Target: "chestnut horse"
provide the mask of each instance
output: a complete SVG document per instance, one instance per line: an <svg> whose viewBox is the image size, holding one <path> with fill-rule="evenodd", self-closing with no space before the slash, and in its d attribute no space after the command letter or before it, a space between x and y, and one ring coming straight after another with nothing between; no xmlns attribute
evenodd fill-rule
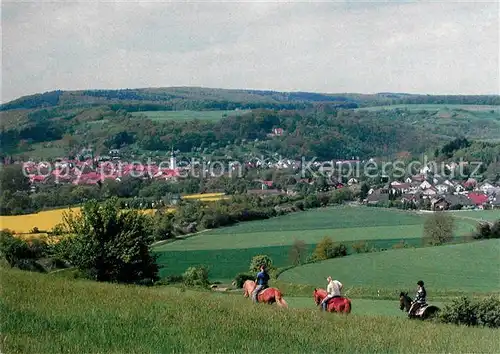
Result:
<svg viewBox="0 0 500 354"><path fill-rule="evenodd" d="M288 307L288 305L284 299L283 300L282 294L278 289L274 288L268 288L260 292L257 296L258 303L259 302L268 304L272 304L276 302L277 305L281 307ZM243 287L244 293L244 297L251 297L252 293L256 286L255 282L251 280L244 281Z"/></svg>
<svg viewBox="0 0 500 354"><path fill-rule="evenodd" d="M336 297L338 298L333 298L328 301L327 308L327 312L336 312L348 314L351 312L352 307L350 299L343 297ZM316 289L315 287L313 295L316 305L319 305L323 299L327 296L327 291L323 289Z"/></svg>

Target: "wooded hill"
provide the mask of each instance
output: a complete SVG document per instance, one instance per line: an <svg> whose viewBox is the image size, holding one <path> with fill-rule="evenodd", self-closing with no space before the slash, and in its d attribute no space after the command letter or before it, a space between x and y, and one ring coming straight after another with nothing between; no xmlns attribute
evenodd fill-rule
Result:
<svg viewBox="0 0 500 354"><path fill-rule="evenodd" d="M183 154L197 153L217 156L222 155L269 154L276 153L292 158L303 156L322 159L359 157L388 156L404 152L421 153L459 136L475 139L498 139L500 132L499 106L500 96L438 96L383 93L370 95L356 94L331 94L300 92L286 92L178 87L113 90L55 91L20 98L2 105L0 109L2 114L0 138L3 156L16 155L22 158L33 157L43 158L72 155L83 147L93 146L96 153L104 153L115 148L137 155L171 150L172 145ZM136 112L163 112L186 111L187 120L165 119L153 121L148 116ZM189 119L189 111L214 111L226 111L220 120ZM284 136L268 137L273 128L282 128L285 132ZM251 110L243 115L234 110ZM479 109L469 105L483 105Z"/></svg>

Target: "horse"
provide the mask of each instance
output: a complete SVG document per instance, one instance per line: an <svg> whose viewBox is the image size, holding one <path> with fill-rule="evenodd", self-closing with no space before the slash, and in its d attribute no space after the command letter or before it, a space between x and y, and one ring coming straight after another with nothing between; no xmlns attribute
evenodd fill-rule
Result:
<svg viewBox="0 0 500 354"><path fill-rule="evenodd" d="M345 297L336 297L329 300L327 306L327 312L336 312L345 314L349 314L352 309L352 305L351 300ZM319 305L323 299L327 296L327 291L323 289L316 289L315 287L313 294L314 300L317 306Z"/></svg>
<svg viewBox="0 0 500 354"><path fill-rule="evenodd" d="M425 304L418 309L415 314L409 315L409 318L418 318L424 320L434 317L440 310L437 306ZM400 310L408 313L412 305L412 301L407 292L400 292Z"/></svg>
<svg viewBox="0 0 500 354"><path fill-rule="evenodd" d="M269 287L261 291L257 294L257 298L258 302L269 304L275 303L281 307L287 308L288 306L287 302L283 298L282 293L276 288ZM250 297L252 293L256 286L255 282L251 280L246 280L243 285L243 293L244 297Z"/></svg>

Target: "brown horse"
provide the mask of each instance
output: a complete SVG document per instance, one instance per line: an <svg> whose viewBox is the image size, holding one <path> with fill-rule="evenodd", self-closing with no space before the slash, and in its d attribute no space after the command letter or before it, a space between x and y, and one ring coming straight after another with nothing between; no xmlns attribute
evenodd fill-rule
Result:
<svg viewBox="0 0 500 354"><path fill-rule="evenodd" d="M276 288L268 288L260 291L257 297L258 302L269 304L275 303L281 307L288 307L288 305L284 299L283 300L282 293ZM244 297L250 297L252 293L256 286L255 282L251 280L244 281L243 287L244 293L243 292Z"/></svg>
<svg viewBox="0 0 500 354"><path fill-rule="evenodd" d="M351 312L352 307L351 300L345 297L339 297L337 298L333 298L328 301L327 308L327 312L337 312L347 314ZM319 305L323 299L327 296L327 291L323 289L316 289L315 287L313 295L316 305Z"/></svg>

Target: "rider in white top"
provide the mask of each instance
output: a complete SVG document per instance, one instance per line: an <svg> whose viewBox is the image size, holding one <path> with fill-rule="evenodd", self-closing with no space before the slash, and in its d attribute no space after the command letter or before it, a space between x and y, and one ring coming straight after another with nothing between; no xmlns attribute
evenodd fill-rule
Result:
<svg viewBox="0 0 500 354"><path fill-rule="evenodd" d="M335 297L340 297L341 295L341 291L343 288L343 284L337 280L333 280L329 275L327 279L328 283L327 290L328 295L324 298L320 304L322 307L324 311L326 311L326 307L329 300Z"/></svg>

